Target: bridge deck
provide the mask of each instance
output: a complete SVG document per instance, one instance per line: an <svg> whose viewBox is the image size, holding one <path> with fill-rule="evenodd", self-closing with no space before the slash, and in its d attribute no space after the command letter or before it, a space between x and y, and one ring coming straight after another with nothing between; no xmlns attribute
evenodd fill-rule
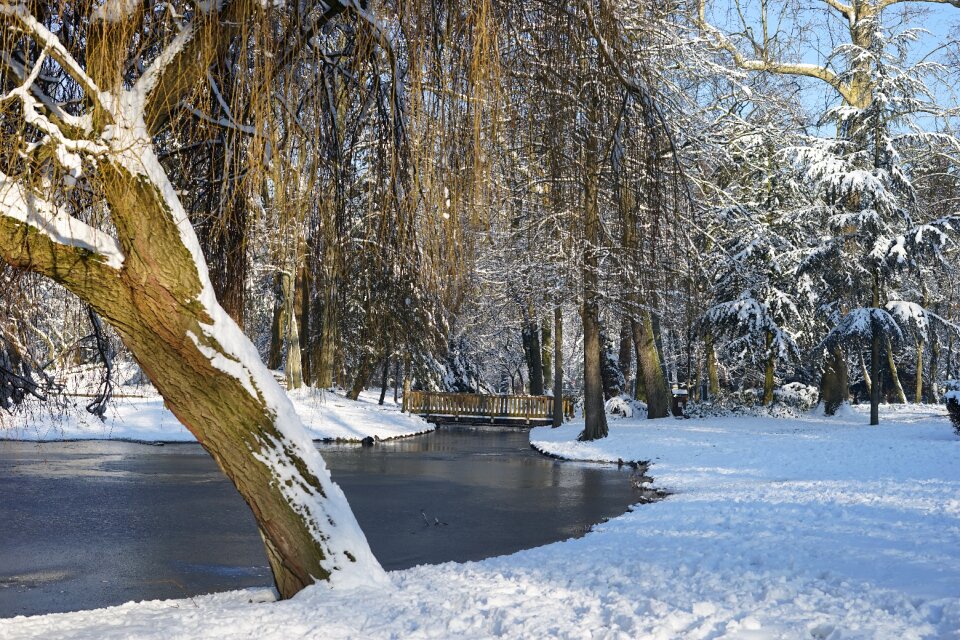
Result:
<svg viewBox="0 0 960 640"><path fill-rule="evenodd" d="M550 396L493 395L458 393L424 392L412 391L404 396L404 410L421 415L432 421L452 421L470 424L521 424L526 425L552 423L554 398ZM563 398L563 416L568 419L573 417L573 401L568 398Z"/></svg>

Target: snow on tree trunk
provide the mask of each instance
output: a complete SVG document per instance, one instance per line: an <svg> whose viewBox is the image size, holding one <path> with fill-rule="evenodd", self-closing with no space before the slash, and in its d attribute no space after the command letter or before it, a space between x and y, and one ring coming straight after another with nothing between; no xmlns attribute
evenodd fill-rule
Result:
<svg viewBox="0 0 960 640"><path fill-rule="evenodd" d="M124 48L108 48L87 59L102 66L91 76L23 6L0 5L0 14L14 21L56 58L61 68L77 82L93 105L90 119L66 116L48 99L40 103L24 85L18 94L28 121L49 133L45 141L62 167L77 176L92 169L116 232L116 238L86 224L32 189L32 180L0 174L0 252L7 263L48 276L76 294L112 325L172 411L216 461L253 511L281 597L289 597L318 580L338 584L380 581L385 575L371 552L341 489L332 481L321 456L306 433L290 401L259 358L256 349L217 301L194 228L156 155L151 135L208 66L216 47L255 6L244 2L223 2L221 8L196 13L199 25L188 24L130 88L123 88L119 76ZM123 41L131 32L122 25L99 25L104 46ZM110 92L96 86L101 79Z"/></svg>

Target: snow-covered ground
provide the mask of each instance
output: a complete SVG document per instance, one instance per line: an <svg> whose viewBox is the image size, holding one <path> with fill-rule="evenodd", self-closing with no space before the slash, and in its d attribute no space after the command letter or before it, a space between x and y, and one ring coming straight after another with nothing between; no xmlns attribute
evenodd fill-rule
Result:
<svg viewBox="0 0 960 640"><path fill-rule="evenodd" d="M0 439L39 440L81 440L106 439L144 441L187 442L196 440L164 405L163 400L149 385L119 387L108 408L105 421L101 421L84 410L85 398L73 398L78 405L63 411L46 409L43 405L30 404L24 411L13 416L0 416ZM382 407L378 405L379 393L371 391L362 393L358 401L349 400L340 394L304 388L289 392L295 408L311 437L317 439L360 440L368 436L383 439L401 437L432 430L434 426L417 416L401 413L400 406L393 403L391 395Z"/></svg>
<svg viewBox="0 0 960 640"><path fill-rule="evenodd" d="M960 445L940 407L883 407L883 425L870 428L860 408L837 418L732 418L658 421L612 420L610 438L590 444L574 442L581 425L534 429L530 437L538 447L559 455L591 460L650 459L657 485L674 492L666 501L641 506L580 538L476 563L427 566L391 573L389 585L336 591L316 585L287 602L267 603L268 591L245 591L187 600L131 604L103 610L0 621L0 638L387 638L728 638L867 639L960 638Z"/></svg>

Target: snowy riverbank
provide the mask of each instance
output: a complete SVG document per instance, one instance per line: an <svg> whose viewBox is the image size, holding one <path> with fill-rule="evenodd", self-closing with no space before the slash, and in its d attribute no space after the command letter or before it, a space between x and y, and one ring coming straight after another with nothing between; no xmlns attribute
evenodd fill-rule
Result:
<svg viewBox="0 0 960 640"><path fill-rule="evenodd" d="M530 436L537 446L558 455L587 459L649 459L656 485L675 492L667 500L638 507L581 538L475 563L424 566L389 574L389 585L333 592L322 586L310 588L289 602L263 603L266 591L244 591L187 600L131 604L103 610L0 621L0 637L117 638L432 638L543 637L893 639L960 637L960 445L940 407L884 407L882 426L871 428L858 408L839 418L733 418L654 421L612 420L610 438L593 444L574 442L581 425L535 429Z"/></svg>
<svg viewBox="0 0 960 640"><path fill-rule="evenodd" d="M76 406L55 412L41 405L32 404L16 415L0 417L0 439L48 441L57 440L96 440L101 439L157 442L191 442L196 440L164 405L163 400L149 385L135 386L120 387L108 408L105 421L101 421L85 411L83 405L88 399L76 398ZM434 426L421 418L400 412L400 407L389 398L382 407L377 404L379 393L363 392L358 401L352 401L337 393L304 388L289 393L297 412L312 438L319 440L331 439L335 440L358 441L366 437L385 439L408 436L434 430Z"/></svg>

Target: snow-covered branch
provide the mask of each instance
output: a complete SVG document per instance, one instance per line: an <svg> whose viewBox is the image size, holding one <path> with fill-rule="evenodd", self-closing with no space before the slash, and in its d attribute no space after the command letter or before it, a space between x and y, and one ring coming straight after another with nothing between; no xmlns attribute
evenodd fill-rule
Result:
<svg viewBox="0 0 960 640"><path fill-rule="evenodd" d="M97 85L78 62L67 50L56 35L51 32L32 15L25 5L19 4L0 4L0 16L14 18L25 31L40 44L83 89L86 95L96 106L103 107L106 101L104 96Z"/></svg>
<svg viewBox="0 0 960 640"><path fill-rule="evenodd" d="M859 104L860 98L849 84L845 83L838 74L827 66L810 63L790 62L771 59L766 53L766 42L757 47L761 56L754 58L746 57L731 39L716 27L709 23L706 17L706 0L697 0L697 13L694 19L698 28L708 36L714 49L729 53L735 65L742 70L808 77L820 80L830 85L850 104Z"/></svg>
<svg viewBox="0 0 960 640"><path fill-rule="evenodd" d="M119 245L114 238L66 213L50 202L41 198L26 188L15 179L0 172L0 218L12 219L29 227L58 245L82 250L91 253L93 258L118 271L123 265L124 257Z"/></svg>

